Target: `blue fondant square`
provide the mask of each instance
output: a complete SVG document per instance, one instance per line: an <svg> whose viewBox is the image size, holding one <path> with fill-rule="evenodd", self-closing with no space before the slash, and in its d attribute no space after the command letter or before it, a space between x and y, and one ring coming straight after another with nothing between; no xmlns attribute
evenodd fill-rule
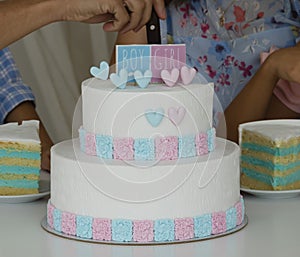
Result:
<svg viewBox="0 0 300 257"><path fill-rule="evenodd" d="M132 241L133 233L133 228L132 221L128 220L116 219L117 220L112 220L112 240L115 241L124 242L128 242Z"/></svg>
<svg viewBox="0 0 300 257"><path fill-rule="evenodd" d="M192 157L196 156L196 149L195 140L194 136L182 136L184 137L179 137L178 145L179 149L179 158Z"/></svg>
<svg viewBox="0 0 300 257"><path fill-rule="evenodd" d="M134 156L136 160L154 160L155 158L155 154L154 141L153 139L139 138L140 139L135 139L134 144Z"/></svg>
<svg viewBox="0 0 300 257"><path fill-rule="evenodd" d="M113 140L111 136L97 135L96 136L96 153L99 157L107 159L112 159L113 155Z"/></svg>
<svg viewBox="0 0 300 257"><path fill-rule="evenodd" d="M85 238L92 238L92 221L93 221L92 217L86 216L82 216L78 215L76 218L76 234L78 237Z"/></svg>
<svg viewBox="0 0 300 257"><path fill-rule="evenodd" d="M53 226L55 230L61 232L61 228L62 212L60 210L56 209L54 209L53 212Z"/></svg>
<svg viewBox="0 0 300 257"><path fill-rule="evenodd" d="M194 218L194 229L195 237L200 238L206 237L211 235L212 233L212 219L211 214L203 214L205 215L198 216Z"/></svg>
<svg viewBox="0 0 300 257"><path fill-rule="evenodd" d="M215 140L216 132L215 128L210 128L212 129L209 129L207 133L208 135L208 151L211 152L215 149Z"/></svg>
<svg viewBox="0 0 300 257"><path fill-rule="evenodd" d="M229 209L226 212L226 230L229 230L235 228L237 223L237 213L236 208L233 207Z"/></svg>
<svg viewBox="0 0 300 257"><path fill-rule="evenodd" d="M160 220L156 220L154 226L154 240L158 242L167 241L173 241L175 238L175 228L174 221L170 219L162 219Z"/></svg>

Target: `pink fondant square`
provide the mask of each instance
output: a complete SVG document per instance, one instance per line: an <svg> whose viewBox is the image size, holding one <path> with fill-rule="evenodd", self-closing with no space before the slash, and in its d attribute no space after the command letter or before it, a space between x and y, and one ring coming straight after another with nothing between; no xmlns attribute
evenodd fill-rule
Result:
<svg viewBox="0 0 300 257"><path fill-rule="evenodd" d="M48 225L52 228L54 227L53 218L53 212L55 208L50 202L49 202L47 206L47 221Z"/></svg>
<svg viewBox="0 0 300 257"><path fill-rule="evenodd" d="M127 160L133 160L134 158L134 153L133 146L134 142L133 138L114 138L113 144L114 152L114 159Z"/></svg>
<svg viewBox="0 0 300 257"><path fill-rule="evenodd" d="M96 155L96 143L95 134L91 133L86 133L85 140L86 154L91 155Z"/></svg>
<svg viewBox="0 0 300 257"><path fill-rule="evenodd" d="M137 242L148 242L153 241L154 237L154 233L153 226L154 228L153 221L147 220L140 220L138 221L134 221L133 224L133 240Z"/></svg>
<svg viewBox="0 0 300 257"><path fill-rule="evenodd" d="M103 240L107 241L111 241L112 236L111 233L111 220L107 219L96 218L94 219L93 220L92 228L93 234L93 239L103 241Z"/></svg>
<svg viewBox="0 0 300 257"><path fill-rule="evenodd" d="M62 212L61 229L63 233L70 235L76 235L76 215L71 213L66 212Z"/></svg>
<svg viewBox="0 0 300 257"><path fill-rule="evenodd" d="M235 204L236 211L237 215L237 224L235 225L239 225L241 224L243 220L243 215L242 204L239 200L239 202Z"/></svg>
<svg viewBox="0 0 300 257"><path fill-rule="evenodd" d="M171 136L167 137L158 137L155 139L155 143L156 159L159 160L173 160L178 158L178 138L174 136Z"/></svg>
<svg viewBox="0 0 300 257"><path fill-rule="evenodd" d="M196 135L195 141L197 154L198 156L203 155L208 153L208 137L206 133L200 133Z"/></svg>
<svg viewBox="0 0 300 257"><path fill-rule="evenodd" d="M227 227L226 226L226 212L217 212L212 214L212 234L218 234L223 233L225 232Z"/></svg>
<svg viewBox="0 0 300 257"><path fill-rule="evenodd" d="M179 219L175 219L175 239L177 240L181 240L190 239L194 237L194 223L193 218L177 218Z"/></svg>

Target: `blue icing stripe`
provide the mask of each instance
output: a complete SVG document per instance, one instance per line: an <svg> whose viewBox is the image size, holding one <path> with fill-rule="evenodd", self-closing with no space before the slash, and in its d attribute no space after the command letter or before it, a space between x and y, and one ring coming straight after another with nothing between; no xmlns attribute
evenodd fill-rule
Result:
<svg viewBox="0 0 300 257"><path fill-rule="evenodd" d="M28 159L39 160L40 158L40 154L39 152L21 151L6 150L2 149L1 151L0 149L0 158L21 158Z"/></svg>
<svg viewBox="0 0 300 257"><path fill-rule="evenodd" d="M300 153L300 145L292 146L288 148L273 148L256 144L252 143L245 142L243 143L242 144L242 148L244 148L255 151L263 152L277 156L284 156L292 154L296 154Z"/></svg>
<svg viewBox="0 0 300 257"><path fill-rule="evenodd" d="M245 168L242 168L242 173L246 174L247 176L259 181L263 182L266 184L276 186L285 186L294 182L300 180L300 169L294 173L291 174L284 177L275 177L268 175L259 173L253 170Z"/></svg>
<svg viewBox="0 0 300 257"><path fill-rule="evenodd" d="M273 162L269 161L264 161L253 157L242 155L241 158L242 161L246 163L253 165L264 167L270 170L279 171L285 171L289 169L292 169L298 166L300 166L300 160L287 164L274 164Z"/></svg>
<svg viewBox="0 0 300 257"><path fill-rule="evenodd" d="M40 167L32 167L16 166L0 165L0 174L20 174L25 175L30 174L39 175L40 173Z"/></svg>
<svg viewBox="0 0 300 257"><path fill-rule="evenodd" d="M39 184L37 180L32 180L21 179L17 180L0 180L0 187L6 187L23 188L38 188L39 186Z"/></svg>

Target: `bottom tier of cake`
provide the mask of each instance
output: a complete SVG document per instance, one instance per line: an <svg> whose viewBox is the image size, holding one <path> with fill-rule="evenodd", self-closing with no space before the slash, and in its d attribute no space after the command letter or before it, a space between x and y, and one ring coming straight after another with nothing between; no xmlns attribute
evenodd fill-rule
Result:
<svg viewBox="0 0 300 257"><path fill-rule="evenodd" d="M88 156L80 151L78 139L62 142L52 148L51 197L48 204L47 215L48 226L58 232L75 237L100 241L127 242L164 242L183 241L196 238L203 238L224 233L233 229L243 223L245 213L243 200L240 194L239 179L239 147L234 143L218 138L216 142L216 150L208 155L183 160L154 162L125 162L118 160L102 160L94 156Z"/></svg>

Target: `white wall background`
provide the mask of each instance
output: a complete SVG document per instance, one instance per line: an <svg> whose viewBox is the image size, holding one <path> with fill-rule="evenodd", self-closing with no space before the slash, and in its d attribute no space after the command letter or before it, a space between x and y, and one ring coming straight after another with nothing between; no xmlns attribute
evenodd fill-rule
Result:
<svg viewBox="0 0 300 257"><path fill-rule="evenodd" d="M23 79L32 89L36 97L37 110L52 139L55 143L72 137L72 122L74 109L81 93L80 87L82 80L90 77L89 70L92 65L98 65L100 61L105 60L109 62L113 47L116 34L102 32L102 25L92 25L76 23L57 23L52 24L32 33L21 40L13 44L10 48L14 55L17 64L21 72Z"/></svg>

